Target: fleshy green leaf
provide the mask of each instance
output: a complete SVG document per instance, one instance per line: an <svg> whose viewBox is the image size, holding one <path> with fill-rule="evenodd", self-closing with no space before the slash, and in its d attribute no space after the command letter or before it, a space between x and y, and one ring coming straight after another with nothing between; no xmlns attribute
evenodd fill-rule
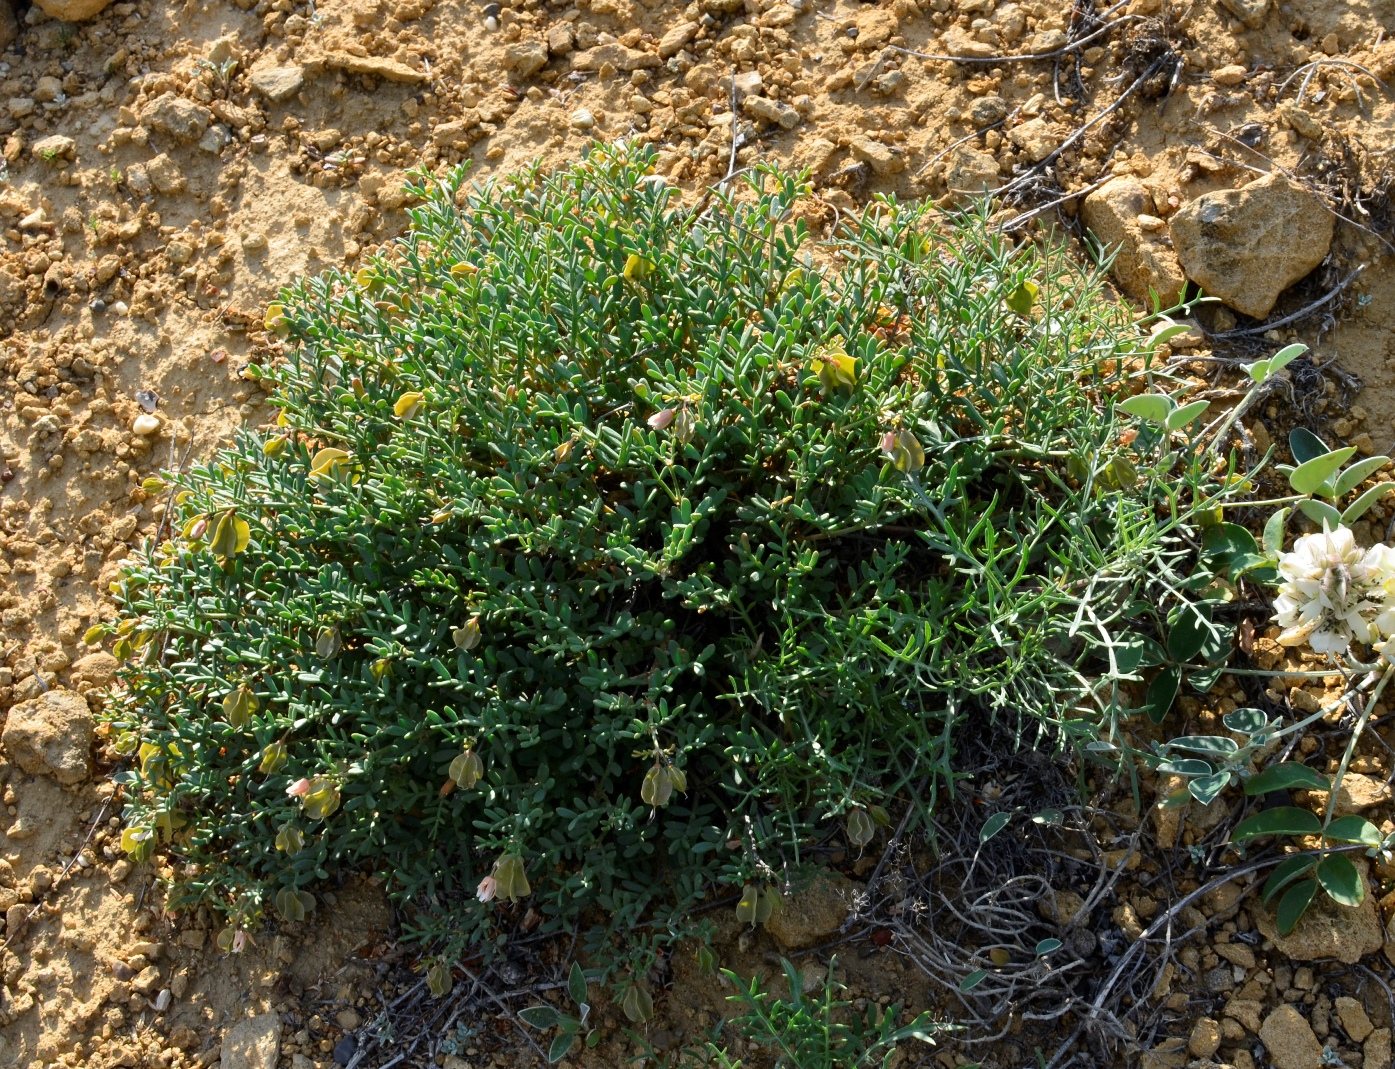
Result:
<svg viewBox="0 0 1395 1069"><path fill-rule="evenodd" d="M568 990L574 1002L579 1005L588 1003L587 982L583 971L577 962L573 962L570 969L568 979Z"/></svg>
<svg viewBox="0 0 1395 1069"><path fill-rule="evenodd" d="M1316 879L1302 879L1288 887L1280 899L1276 911L1276 926L1280 935L1287 935L1292 933L1311 903L1316 893L1318 886Z"/></svg>
<svg viewBox="0 0 1395 1069"><path fill-rule="evenodd" d="M979 834L979 840L981 844L987 842L1001 831L1009 822L1012 816L1012 811L1002 811L991 815L985 822Z"/></svg>
<svg viewBox="0 0 1395 1069"><path fill-rule="evenodd" d="M1380 830L1373 823L1358 815L1348 815L1335 818L1330 822L1323 834L1329 840L1379 847L1382 843L1384 838Z"/></svg>
<svg viewBox="0 0 1395 1069"><path fill-rule="evenodd" d="M1364 880L1354 863L1343 854L1329 854L1318 863L1316 870L1317 879L1329 898L1340 905L1352 907L1359 905L1364 899L1366 891Z"/></svg>
<svg viewBox="0 0 1395 1069"><path fill-rule="evenodd" d="M1180 686L1182 672L1178 667L1168 667L1161 670L1149 684L1146 694L1144 707L1151 722L1155 724L1161 724L1176 699Z"/></svg>
<svg viewBox="0 0 1395 1069"><path fill-rule="evenodd" d="M988 971L984 969L979 969L971 972L960 981L957 989L961 992L966 992L970 991L981 983L988 976Z"/></svg>
<svg viewBox="0 0 1395 1069"><path fill-rule="evenodd" d="M1176 406L1172 398L1166 394L1146 393L1130 397L1118 403L1117 408L1146 422L1164 425Z"/></svg>
<svg viewBox="0 0 1395 1069"><path fill-rule="evenodd" d="M1264 904L1269 905L1277 894L1294 881L1313 869L1318 861L1314 855L1304 853L1288 857L1277 866L1266 880L1261 893L1261 899Z"/></svg>
<svg viewBox="0 0 1395 1069"><path fill-rule="evenodd" d="M1298 503L1297 509L1316 524L1334 528L1342 523L1342 513L1329 503L1317 499L1309 498Z"/></svg>
<svg viewBox="0 0 1395 1069"><path fill-rule="evenodd" d="M1302 494L1313 494L1326 483L1356 451L1354 447L1343 447L1302 463L1289 474L1289 482L1295 493Z"/></svg>
<svg viewBox="0 0 1395 1069"><path fill-rule="evenodd" d="M1222 771L1210 776L1205 776L1192 780L1188 785L1188 791L1201 805L1210 805L1230 781L1232 774L1228 771Z"/></svg>
<svg viewBox="0 0 1395 1069"><path fill-rule="evenodd" d="M1170 431L1177 431L1187 426L1209 409L1211 402L1206 400L1198 400L1178 408L1169 414L1165 420L1165 428Z"/></svg>
<svg viewBox="0 0 1395 1069"><path fill-rule="evenodd" d="M1350 525L1362 517L1379 500L1395 489L1395 483L1389 482L1381 482L1369 488L1364 492L1342 511L1340 518L1341 524Z"/></svg>
<svg viewBox="0 0 1395 1069"><path fill-rule="evenodd" d="M1322 824L1318 817L1310 811L1292 806L1281 806L1263 811L1239 823L1232 832L1231 840L1238 843L1257 837L1271 835L1292 835L1296 836L1315 835L1321 832Z"/></svg>
<svg viewBox="0 0 1395 1069"><path fill-rule="evenodd" d="M1266 768L1245 781L1245 793L1253 797L1273 791L1300 788L1326 791L1329 787L1331 782L1323 775L1305 765L1295 762L1282 762Z"/></svg>
<svg viewBox="0 0 1395 1069"><path fill-rule="evenodd" d="M1335 496L1342 497L1357 487L1371 475L1389 463L1389 456L1371 456L1355 462L1339 474L1334 483Z"/></svg>
<svg viewBox="0 0 1395 1069"><path fill-rule="evenodd" d="M1253 708L1242 708L1223 715L1223 723L1228 730L1249 735L1255 734L1268 726L1268 716L1261 710Z"/></svg>
<svg viewBox="0 0 1395 1069"><path fill-rule="evenodd" d="M1283 534L1289 512L1288 508L1284 507L1276 511L1265 524L1263 535L1263 543L1265 551L1271 556L1276 557L1283 551Z"/></svg>
<svg viewBox="0 0 1395 1069"><path fill-rule="evenodd" d="M1305 428L1294 428L1289 435L1289 445L1295 464L1299 465L1329 452L1329 447L1315 434Z"/></svg>
<svg viewBox="0 0 1395 1069"><path fill-rule="evenodd" d="M545 1030L556 1026L560 1019L560 1014L554 1007L544 1004L538 1004L518 1011L518 1016L531 1027L540 1030Z"/></svg>

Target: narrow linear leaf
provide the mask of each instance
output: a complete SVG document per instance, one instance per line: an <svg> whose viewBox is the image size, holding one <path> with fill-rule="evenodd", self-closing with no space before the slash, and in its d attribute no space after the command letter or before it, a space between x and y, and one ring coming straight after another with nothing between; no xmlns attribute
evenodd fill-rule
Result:
<svg viewBox="0 0 1395 1069"><path fill-rule="evenodd" d="M1337 476L1334 485L1336 497L1341 497L1352 491L1369 477L1389 463L1389 456L1371 456L1358 461L1349 466Z"/></svg>
<svg viewBox="0 0 1395 1069"><path fill-rule="evenodd" d="M1382 482L1367 489L1346 508L1341 514L1340 519L1343 524L1350 525L1363 516L1379 500L1395 489L1395 483L1389 482Z"/></svg>

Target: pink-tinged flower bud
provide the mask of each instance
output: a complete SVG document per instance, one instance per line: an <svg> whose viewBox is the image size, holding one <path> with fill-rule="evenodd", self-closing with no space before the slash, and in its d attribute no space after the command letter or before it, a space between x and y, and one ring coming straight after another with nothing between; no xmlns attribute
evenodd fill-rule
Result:
<svg viewBox="0 0 1395 1069"><path fill-rule="evenodd" d="M896 435L895 431L887 431L882 439L880 447L883 452L890 454L894 452L896 448Z"/></svg>
<svg viewBox="0 0 1395 1069"><path fill-rule="evenodd" d="M480 902L487 902L493 899L497 893L498 887L497 880L492 876L486 876L480 882L477 888L477 896Z"/></svg>
<svg viewBox="0 0 1395 1069"><path fill-rule="evenodd" d="M246 932L239 929L234 934L232 938L230 952L234 954L238 954L243 952L248 941L248 936Z"/></svg>
<svg viewBox="0 0 1395 1069"><path fill-rule="evenodd" d="M286 787L286 794L290 797L304 797L309 793L311 784L309 778L303 778Z"/></svg>
<svg viewBox="0 0 1395 1069"><path fill-rule="evenodd" d="M660 410L648 418L647 423L650 428L659 431L666 429L673 421L677 412L676 408L671 407Z"/></svg>

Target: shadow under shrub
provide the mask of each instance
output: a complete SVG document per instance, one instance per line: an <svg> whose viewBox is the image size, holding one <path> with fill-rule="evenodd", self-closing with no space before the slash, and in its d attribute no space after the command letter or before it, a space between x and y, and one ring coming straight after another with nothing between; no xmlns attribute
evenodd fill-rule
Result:
<svg viewBox="0 0 1395 1069"><path fill-rule="evenodd" d="M301 283L268 312L268 326L289 335L287 357L270 369L279 426L241 436L209 465L177 477L168 539L135 560L118 583L117 653L129 663L113 716L119 749L129 753L125 847L140 859L166 843L182 895L228 913L226 941L272 906L291 919L313 907L316 884L351 869L383 874L423 933L463 946L500 935L534 906L545 930L586 923L594 953L619 931L634 947L665 936L713 881L775 886L806 844L837 829L861 846L892 803L930 807L956 774L954 737L992 717L1008 718L1023 745L1093 742L1111 734L1140 661L1117 656L1130 621L1183 603L1194 516L1217 501L1197 450L1143 455L1121 441L1112 395L1143 360L1148 343L1061 252L1014 247L975 219L882 201L846 227L826 269L807 258L804 227L787 221L804 190L796 178L762 170L744 196L684 210L638 150L620 148L548 176L532 173L464 193L461 175L425 184L409 237L351 277L333 273Z"/></svg>

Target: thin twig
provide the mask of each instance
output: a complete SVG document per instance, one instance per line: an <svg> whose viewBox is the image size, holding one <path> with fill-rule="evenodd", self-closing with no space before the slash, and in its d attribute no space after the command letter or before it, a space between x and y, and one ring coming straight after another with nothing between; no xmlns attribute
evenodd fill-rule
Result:
<svg viewBox="0 0 1395 1069"><path fill-rule="evenodd" d="M1038 175L1053 163L1067 150L1083 138L1086 133L1122 106L1125 101L1148 81L1171 59L1169 55L1157 59L1130 84L1114 101L1085 123L1074 133L1049 154L1018 177L987 194L993 197L1005 196Z"/></svg>
<svg viewBox="0 0 1395 1069"><path fill-rule="evenodd" d="M1330 303L1346 289L1369 265L1361 263L1324 295L1305 306L1276 320L1263 323L1253 327L1239 328L1208 335L1212 338L1222 340L1260 335L1305 318Z"/></svg>
<svg viewBox="0 0 1395 1069"><path fill-rule="evenodd" d="M887 48L928 61L974 64L994 64L1058 59L1078 50L1095 40L1110 33L1118 26L1135 21L1146 21L1144 16L1126 15L1103 26L1089 35L1047 52L984 56L972 56L923 53L900 46L891 45ZM1100 15L1103 19L1121 8L1128 0L1122 0Z"/></svg>

